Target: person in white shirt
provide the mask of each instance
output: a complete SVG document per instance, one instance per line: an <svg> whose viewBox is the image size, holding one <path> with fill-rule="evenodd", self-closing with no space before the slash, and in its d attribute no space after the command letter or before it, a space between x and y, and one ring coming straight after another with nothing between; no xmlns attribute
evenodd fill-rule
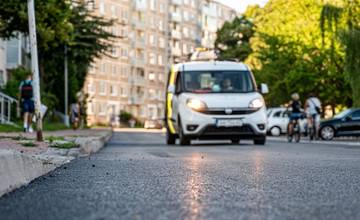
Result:
<svg viewBox="0 0 360 220"><path fill-rule="evenodd" d="M321 102L315 95L311 93L305 103L305 111L307 116L308 128L313 128L313 125L315 125L315 134L314 132L316 139L318 136L318 131L320 123L321 106Z"/></svg>

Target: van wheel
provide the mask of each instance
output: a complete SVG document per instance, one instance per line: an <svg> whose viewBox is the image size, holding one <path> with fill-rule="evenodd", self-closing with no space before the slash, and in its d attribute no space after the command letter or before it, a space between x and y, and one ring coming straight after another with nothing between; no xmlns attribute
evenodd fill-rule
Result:
<svg viewBox="0 0 360 220"><path fill-rule="evenodd" d="M180 124L180 119L179 122L179 137L180 145L185 146L187 146L191 144L191 139L189 138L185 135L184 135L181 123Z"/></svg>
<svg viewBox="0 0 360 220"><path fill-rule="evenodd" d="M232 144L239 144L240 140L239 138L232 138L231 140Z"/></svg>
<svg viewBox="0 0 360 220"><path fill-rule="evenodd" d="M257 145L265 145L266 141L266 136L261 136L263 137L259 137L255 139L254 140L254 144Z"/></svg>
<svg viewBox="0 0 360 220"><path fill-rule="evenodd" d="M176 135L172 134L167 128L166 131L167 129L166 136L166 141L167 145L174 145L176 141Z"/></svg>

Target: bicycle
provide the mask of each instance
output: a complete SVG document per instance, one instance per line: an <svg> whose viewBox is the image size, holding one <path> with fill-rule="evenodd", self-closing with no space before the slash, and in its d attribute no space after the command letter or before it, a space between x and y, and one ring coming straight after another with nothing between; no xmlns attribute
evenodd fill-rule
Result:
<svg viewBox="0 0 360 220"><path fill-rule="evenodd" d="M298 119L290 121L287 128L287 136L288 142L292 142L293 140L294 138L296 143L300 142L301 134L300 124L299 121L300 120L298 117ZM290 123L294 124L293 125L292 133L290 133L289 128Z"/></svg>

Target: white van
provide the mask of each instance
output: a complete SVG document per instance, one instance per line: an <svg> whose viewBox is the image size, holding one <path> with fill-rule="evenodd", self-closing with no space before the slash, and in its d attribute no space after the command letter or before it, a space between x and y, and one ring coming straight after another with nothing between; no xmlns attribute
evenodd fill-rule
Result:
<svg viewBox="0 0 360 220"><path fill-rule="evenodd" d="M172 67L169 77L168 82L166 102L166 112L167 144L175 144L176 138L179 138L181 145L189 145L191 140L196 139L229 139L234 143L238 143L240 139L253 139L255 144L264 145L266 141L266 131L267 117L265 104L262 94L267 93L268 89L266 84L261 84L259 90L249 68L243 63L224 61L198 61L177 64Z"/></svg>

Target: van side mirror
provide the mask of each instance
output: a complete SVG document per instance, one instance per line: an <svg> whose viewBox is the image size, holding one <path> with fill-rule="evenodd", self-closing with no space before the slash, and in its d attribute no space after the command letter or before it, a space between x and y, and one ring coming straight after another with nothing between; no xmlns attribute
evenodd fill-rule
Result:
<svg viewBox="0 0 360 220"><path fill-rule="evenodd" d="M168 91L167 89L168 93L173 94L175 94L175 86L173 85L169 85L168 87Z"/></svg>
<svg viewBox="0 0 360 220"><path fill-rule="evenodd" d="M269 92L269 90L267 84L263 83L261 83L260 88L260 93L264 94L268 94Z"/></svg>

